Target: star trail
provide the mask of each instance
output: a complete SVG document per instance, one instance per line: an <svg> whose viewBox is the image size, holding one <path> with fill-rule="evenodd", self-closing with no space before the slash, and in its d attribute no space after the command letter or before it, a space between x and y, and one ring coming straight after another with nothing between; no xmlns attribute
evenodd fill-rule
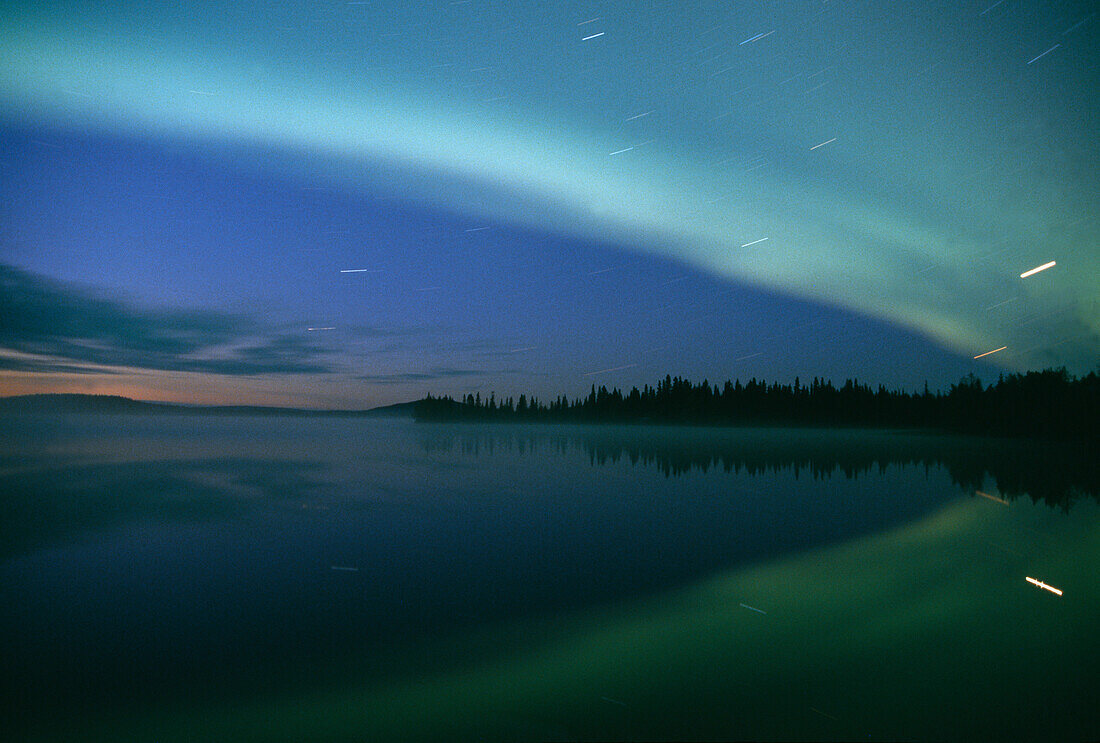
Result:
<svg viewBox="0 0 1100 743"><path fill-rule="evenodd" d="M211 398L294 399L313 405L398 400L422 388L368 384L364 378L405 378L443 367L472 372L446 389L581 391L589 369L620 369L616 384L633 384L671 370L702 376L854 375L889 384L949 383L968 371L1066 366L1074 374L1093 370L1100 349L1098 192L1096 18L1088 3L893 4L868 7L822 2L762 6L699 2L636 6L583 2L525 5L471 2L276 4L261 11L242 1L200 7L16 3L0 16L3 210L0 263L77 293L147 309L214 312L263 324L266 337L330 324L342 333L310 334L311 354L326 358L325 395L314 378L220 379ZM184 385L121 375L1 372L6 390L67 389L163 390ZM509 348L538 347L521 366L498 363ZM671 350L628 368L618 363L660 343ZM784 337L754 361L743 354L760 337ZM208 347L208 355L235 357L250 339ZM35 350L65 366L62 343L37 342ZM828 317L828 334L790 330L815 317ZM366 273L371 282L335 284L335 273ZM1020 275L1055 254L1059 270ZM26 353L29 344L8 338L0 354ZM663 283L678 270L691 277L673 290ZM627 269L598 272L627 256ZM690 317L717 318L689 328Z"/></svg>

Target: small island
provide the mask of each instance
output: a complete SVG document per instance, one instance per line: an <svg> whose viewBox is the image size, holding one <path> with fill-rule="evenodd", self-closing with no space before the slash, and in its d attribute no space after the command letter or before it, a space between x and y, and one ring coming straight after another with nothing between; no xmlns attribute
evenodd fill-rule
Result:
<svg viewBox="0 0 1100 743"><path fill-rule="evenodd" d="M997 382L986 386L972 373L946 391L909 392L872 387L849 378L841 387L816 377L806 386L797 376L792 384L767 383L754 378L744 384L739 380L711 385L707 379L697 384L683 378L667 376L653 387L632 388L629 393L594 385L586 398L570 400L563 395L548 402L524 395L497 400L494 393L484 400L479 393L466 395L460 400L429 395L412 408L417 421L481 421L598 422L709 425L781 425L835 427L917 428L1000 436L1095 441L1100 407L1100 376L1094 371L1079 379L1062 368L1000 376Z"/></svg>

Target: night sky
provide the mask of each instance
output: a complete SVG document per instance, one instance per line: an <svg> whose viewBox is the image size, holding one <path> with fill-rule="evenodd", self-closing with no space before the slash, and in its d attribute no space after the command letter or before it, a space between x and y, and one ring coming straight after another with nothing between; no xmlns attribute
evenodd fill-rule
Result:
<svg viewBox="0 0 1100 743"><path fill-rule="evenodd" d="M698 380L850 378L907 389L944 388L970 371L991 382L999 372L1062 366L1083 375L1100 363L1100 14L1094 3L1027 0L916 2L366 2L7 2L0 16L0 392L100 392L157 400L359 408L443 393L582 395L593 384L630 388L673 374ZM1052 261L1057 265L1025 278L1020 274Z"/></svg>

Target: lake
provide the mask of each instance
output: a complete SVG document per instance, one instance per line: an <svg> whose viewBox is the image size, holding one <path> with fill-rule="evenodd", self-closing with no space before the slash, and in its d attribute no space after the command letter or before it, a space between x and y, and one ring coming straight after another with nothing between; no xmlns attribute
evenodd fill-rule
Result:
<svg viewBox="0 0 1100 743"><path fill-rule="evenodd" d="M1100 737L1097 692L1100 540L1097 466L1087 451L1067 446L896 432L618 426L418 424L406 419L73 415L0 419L0 648L5 726L25 740L568 740L605 739L815 740L1064 740Z"/></svg>

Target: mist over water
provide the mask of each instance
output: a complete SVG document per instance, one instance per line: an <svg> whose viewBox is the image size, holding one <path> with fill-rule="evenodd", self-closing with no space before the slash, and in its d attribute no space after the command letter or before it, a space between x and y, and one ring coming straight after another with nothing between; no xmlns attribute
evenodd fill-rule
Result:
<svg viewBox="0 0 1100 743"><path fill-rule="evenodd" d="M1086 699L1098 646L1091 627L1099 605L1089 568L1099 556L1096 465L1074 451L971 439L890 432L625 427L413 424L405 421L75 415L0 420L0 491L6 514L0 540L0 653L5 657L7 716L29 735L115 739L211 737L366 739L720 738L962 738L1002 730L1026 737L1088 737L1099 721ZM1027 717L1005 685L1036 699L1044 714ZM1060 598L1025 582L1031 575L1065 591ZM981 700L982 705L943 705L950 694Z"/></svg>

